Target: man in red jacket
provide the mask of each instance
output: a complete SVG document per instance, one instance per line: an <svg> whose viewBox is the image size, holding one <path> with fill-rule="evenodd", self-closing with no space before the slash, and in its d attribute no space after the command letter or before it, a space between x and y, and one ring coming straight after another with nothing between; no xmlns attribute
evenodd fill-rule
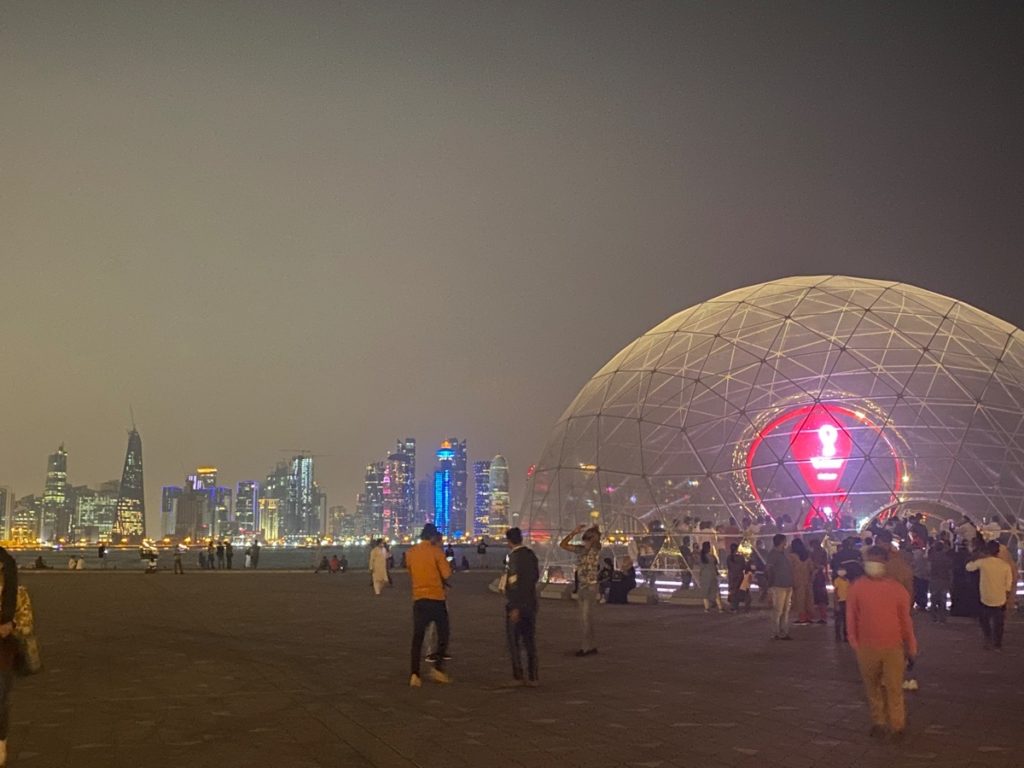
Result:
<svg viewBox="0 0 1024 768"><path fill-rule="evenodd" d="M872 721L871 736L884 737L887 726L892 741L900 741L904 736L906 721L902 684L905 661L916 656L918 648L911 620L909 593L899 582L887 576L886 568L890 553L881 547L873 546L864 555L865 578L858 579L850 586L847 599L847 618L849 642L855 650L867 694Z"/></svg>

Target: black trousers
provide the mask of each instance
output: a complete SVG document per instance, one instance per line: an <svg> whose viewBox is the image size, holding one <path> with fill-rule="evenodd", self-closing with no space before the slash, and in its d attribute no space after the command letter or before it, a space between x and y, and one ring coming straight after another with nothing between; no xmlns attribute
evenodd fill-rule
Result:
<svg viewBox="0 0 1024 768"><path fill-rule="evenodd" d="M846 601L837 601L835 605L834 615L835 640L847 640L846 609Z"/></svg>
<svg viewBox="0 0 1024 768"><path fill-rule="evenodd" d="M1005 604L1002 606L994 607L982 604L979 616L979 621L986 641L990 642L997 648L1001 647L1003 639L1005 623Z"/></svg>
<svg viewBox="0 0 1024 768"><path fill-rule="evenodd" d="M420 599L413 602L413 635L411 651L411 673L419 676L423 642L427 627L433 622L436 626L438 642L436 651L437 659L435 666L438 671L443 671L450 633L450 625L445 601L441 600Z"/></svg>
<svg viewBox="0 0 1024 768"><path fill-rule="evenodd" d="M511 608L506 606L506 632L509 649L512 661L513 677L517 680L523 680L522 652L525 647L528 679L535 682L538 678L538 665L536 645L536 611L520 609L518 621L513 622L510 617Z"/></svg>

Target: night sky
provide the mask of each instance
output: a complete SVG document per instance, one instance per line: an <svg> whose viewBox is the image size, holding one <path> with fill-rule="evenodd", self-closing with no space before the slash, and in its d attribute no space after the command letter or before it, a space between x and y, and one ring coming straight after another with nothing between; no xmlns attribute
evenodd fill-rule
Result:
<svg viewBox="0 0 1024 768"><path fill-rule="evenodd" d="M470 461L505 453L514 478L513 505L520 504L525 469L539 457L550 428L584 382L619 349L667 316L734 287L792 274L840 273L905 281L967 301L1020 326L1024 322L1024 4L983 3L373 2L25 2L0 5L0 362L0 482L21 495L42 492L47 454L65 442L73 484L94 484L120 476L131 405L143 440L150 527L158 525L160 485L179 483L198 464L215 464L227 484L262 476L294 447L313 450L329 503L353 507L366 462L383 458L400 435L419 438L421 477L431 465L430 449L446 434L468 439Z"/></svg>

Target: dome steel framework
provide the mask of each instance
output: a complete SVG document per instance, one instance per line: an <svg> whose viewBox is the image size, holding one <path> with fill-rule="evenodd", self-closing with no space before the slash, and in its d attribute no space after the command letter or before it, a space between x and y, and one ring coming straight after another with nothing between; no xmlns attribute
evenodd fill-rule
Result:
<svg viewBox="0 0 1024 768"><path fill-rule="evenodd" d="M977 515L1020 514L1024 503L1024 338L1018 328L959 301L905 284L839 276L788 278L739 289L679 312L628 345L589 380L556 424L529 483L520 518L537 540L589 521L610 522L624 516L668 525L687 517L717 522L784 516L808 526L817 516L831 522L861 520L893 504L918 499Z"/></svg>

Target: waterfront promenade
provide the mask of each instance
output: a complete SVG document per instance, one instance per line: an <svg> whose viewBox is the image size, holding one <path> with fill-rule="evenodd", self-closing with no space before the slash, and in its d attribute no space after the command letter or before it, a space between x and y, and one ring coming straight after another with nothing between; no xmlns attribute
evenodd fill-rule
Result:
<svg viewBox="0 0 1024 768"><path fill-rule="evenodd" d="M457 573L450 596L453 631L452 686L407 687L410 601L405 573L395 573L395 588L374 599L364 571L338 575L260 571L157 573L54 571L22 575L33 596L47 669L41 676L18 680L14 700L10 766L29 767L180 768L288 767L492 768L784 768L1020 766L1024 747L1024 622L1009 622L1005 653L984 653L976 625L960 620L938 628L918 617L920 692L909 695L909 737L900 747L872 742L856 667L849 648L834 644L831 627L796 627L792 644L769 641L765 612L721 617L677 606L601 606L598 622L599 655L577 660L574 604L544 600L540 620L541 688L500 688L510 677L504 650L501 599L486 588L494 573Z"/></svg>

